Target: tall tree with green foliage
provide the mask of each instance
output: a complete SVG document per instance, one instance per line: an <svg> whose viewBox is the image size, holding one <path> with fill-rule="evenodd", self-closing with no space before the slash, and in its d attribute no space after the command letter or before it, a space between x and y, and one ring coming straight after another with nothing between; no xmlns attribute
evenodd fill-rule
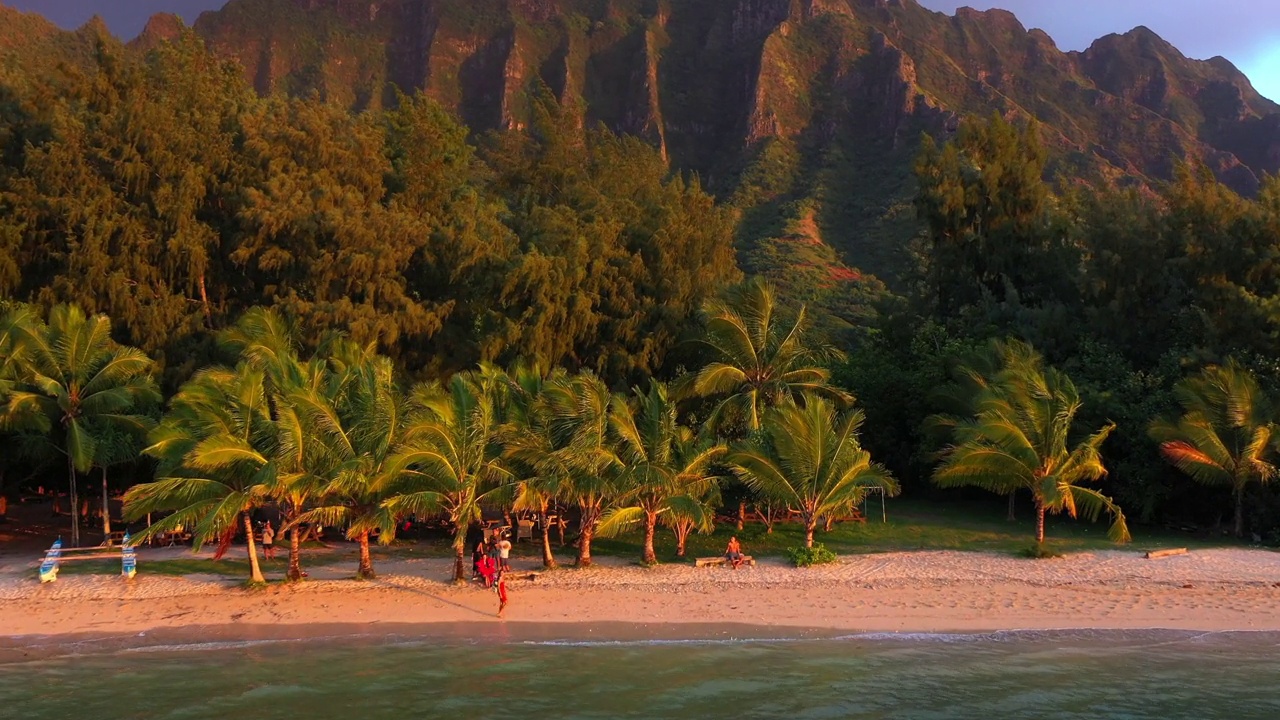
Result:
<svg viewBox="0 0 1280 720"><path fill-rule="evenodd" d="M173 512L134 536L137 542L181 529L190 529L196 548L241 524L245 533L251 582L265 583L258 560L251 513L271 501L277 482L278 456L290 457L304 437L287 431L290 425L276 423L272 416L264 372L243 363L234 368L215 367L200 371L177 392L159 426L150 433L151 444L144 452L158 461L155 481L133 486L125 495L125 518L132 520L154 513Z"/></svg>
<svg viewBox="0 0 1280 720"><path fill-rule="evenodd" d="M323 359L314 358L304 362L300 357L296 330L279 312L265 308L252 308L241 316L234 325L219 333L218 342L222 348L262 374L270 416L277 432L291 440L280 447L274 458L276 468L269 492L283 507L285 522L281 530L289 532L290 552L286 579L292 582L300 581L304 575L301 565L301 529L295 519L325 484L318 476L324 445L303 425L303 415L298 409L298 398L322 392L326 385L328 367Z"/></svg>
<svg viewBox="0 0 1280 720"><path fill-rule="evenodd" d="M651 565L657 562L654 546L654 537L659 521L669 522L696 517L702 509L701 500L716 482L715 464L728 450L727 445L699 436L694 430L679 423L676 405L669 397L666 386L653 379L647 391L635 388L631 398L615 397L610 407L610 424L615 437L614 446L621 468L614 507L604 517L597 533L607 538L637 524L644 528L641 562Z"/></svg>
<svg viewBox="0 0 1280 720"><path fill-rule="evenodd" d="M968 118L962 121L956 135L940 148L930 136L925 136L915 167L919 188L915 206L928 231L927 262L928 283L938 312L947 317L988 297L998 302L1009 299L1012 290L1023 304L1039 304L1069 290L1072 250L1054 216L1054 201L1044 176L1047 158L1035 121L1016 126L997 114L986 120Z"/></svg>
<svg viewBox="0 0 1280 720"><path fill-rule="evenodd" d="M292 529L303 522L346 528L346 537L359 543L358 579L374 579L375 573L370 552L370 538L375 532L380 543L391 544L397 531L397 514L388 502L401 482L410 477L409 463L419 456L408 440L415 434L428 431L422 418L411 413L403 390L396 381L391 359L376 354L375 348L342 341L329 358L330 369L321 383L295 391L289 399L303 418L304 433L319 446L307 482L317 483L309 495L316 505L299 513L289 524Z"/></svg>
<svg viewBox="0 0 1280 720"><path fill-rule="evenodd" d="M804 398L803 405L787 404L765 412L761 435L734 451L725 459L736 474L762 495L799 511L805 529L805 547L812 547L818 523L845 513L862 501L869 488L875 487L890 495L898 493L898 485L886 469L872 461L869 453L859 445L858 433L864 417L859 409L840 413L830 401L813 395Z"/></svg>
<svg viewBox="0 0 1280 720"><path fill-rule="evenodd" d="M467 528L481 519L482 505L505 497L509 492L510 473L501 460L500 425L494 402L497 375L477 371L455 375L447 384L421 385L414 388L411 400L420 417L405 437L406 449L400 454L399 465L404 468L404 479L396 484L382 506L395 515L445 513L454 527L455 580L462 583L466 577L464 557Z"/></svg>
<svg viewBox="0 0 1280 720"><path fill-rule="evenodd" d="M807 396L826 397L843 407L854 400L847 392L829 383L830 372L822 363L840 358L840 353L808 336L810 327L805 307L792 314L783 310L770 284L756 277L739 287L723 299L710 302L705 309L703 342L709 347L713 359L705 366L683 378L676 389L683 397L709 397L720 399L707 421L724 434L737 435L758 430L766 408L792 403Z"/></svg>
<svg viewBox="0 0 1280 720"><path fill-rule="evenodd" d="M1150 434L1160 445L1161 453L1167 461L1194 480L1207 485L1224 485L1231 488L1234 504L1234 533L1238 538L1244 535L1244 495L1249 484L1265 485L1277 476L1277 469L1274 463L1276 430L1272 405L1252 374L1231 358L1226 365L1207 367L1196 376L1186 378L1176 385L1175 394L1183 411L1181 417L1157 420L1151 425Z"/></svg>
<svg viewBox="0 0 1280 720"><path fill-rule="evenodd" d="M941 487L974 486L1005 495L1024 488L1031 492L1036 510L1036 542L1043 545L1046 513L1065 512L1073 518L1082 513L1092 521L1104 510L1113 517L1109 533L1112 541L1127 542L1130 537L1122 510L1108 497L1079 483L1098 480L1106 475L1099 448L1115 427L1109 424L1070 448L1073 420L1081 405L1075 386L1066 375L1053 368L1045 368L1039 355L1019 340L1005 341L1001 368L994 377L984 378L981 388L973 396L970 416L953 424L952 441L932 479Z"/></svg>
<svg viewBox="0 0 1280 720"><path fill-rule="evenodd" d="M531 510L541 519L541 542L544 567L549 569L558 566L551 548L549 515L553 503L565 493L570 473L569 461L571 435L559 420L550 398L570 380L568 374L560 367L546 374L536 365L518 361L508 372L506 386L502 391L503 423L501 431L504 461L510 469L515 487L513 505L516 510Z"/></svg>
<svg viewBox="0 0 1280 720"><path fill-rule="evenodd" d="M532 94L530 130L497 135L487 145L484 157L495 172L494 190L508 202L507 225L524 243L491 295L497 299L486 320L486 359L526 357L544 364L591 369L611 383L656 372L703 301L738 276L734 255L732 218L695 181L672 176L660 153L636 138L620 138L606 131L584 131L576 107L562 107L548 89L540 87Z"/></svg>
<svg viewBox="0 0 1280 720"><path fill-rule="evenodd" d="M9 427L25 427L49 435L53 444L66 456L69 479L69 499L72 513L71 544L78 547L80 539L77 473L87 473L95 463L98 441L93 430L145 433L152 421L139 411L161 399L151 375L153 360L140 350L116 344L110 337L111 321L104 315L88 316L76 306L58 305L49 312L48 325L32 315L16 327L23 348L16 386L10 389L4 424Z"/></svg>
<svg viewBox="0 0 1280 720"><path fill-rule="evenodd" d="M614 396L600 378L589 371L582 371L566 382L558 385L547 395L554 421L565 435L564 448L561 454L568 473L562 497L578 506L580 515L576 566L585 567L592 565L591 546L607 504L616 498L621 467L611 445L609 412Z"/></svg>

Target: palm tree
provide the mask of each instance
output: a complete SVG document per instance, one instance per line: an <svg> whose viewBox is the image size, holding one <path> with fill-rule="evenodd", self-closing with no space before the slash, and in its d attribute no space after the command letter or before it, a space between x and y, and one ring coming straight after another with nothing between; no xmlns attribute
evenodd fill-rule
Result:
<svg viewBox="0 0 1280 720"><path fill-rule="evenodd" d="M564 468L563 498L577 504L580 511L577 565L584 568L592 564L591 543L607 502L614 498L617 491L618 459L610 447L609 426L609 410L613 397L604 383L590 371L583 371L565 381L549 386L544 392L553 432L560 438L561 448L557 451Z"/></svg>
<svg viewBox="0 0 1280 720"><path fill-rule="evenodd" d="M88 472L94 464L97 441L91 430L96 427L144 434L152 421L135 410L161 398L150 374L154 362L142 351L114 343L110 336L110 320L104 315L88 317L76 306L60 305L51 309L47 326L33 315L15 326L22 349L18 373L19 381L10 388L5 424L10 427L26 427L56 436L55 444L66 457L69 476L69 497L72 514L71 545L80 545L79 511L76 472Z"/></svg>
<svg viewBox="0 0 1280 720"><path fill-rule="evenodd" d="M713 532L715 511L720 501L718 487L712 485L703 496L688 495L672 498L668 503L668 509L661 519L664 524L671 528L676 538L678 558L685 556L688 537L695 531L706 533Z"/></svg>
<svg viewBox="0 0 1280 720"><path fill-rule="evenodd" d="M300 359L296 333L274 309L252 308L244 313L233 326L219 334L219 343L224 349L238 357L249 366L262 372L270 415L279 435L274 481L268 491L283 506L286 520L281 530L289 532L290 550L286 579L291 582L299 582L304 574L301 567L301 532L297 518L313 495L322 485L313 471L321 448L314 447L312 437L302 425L302 417L293 404L293 397L319 391L327 376L325 362L315 359L305 362Z"/></svg>
<svg viewBox="0 0 1280 720"><path fill-rule="evenodd" d="M371 534L377 532L380 543L389 544L395 537L397 516L384 502L406 475L405 438L415 431L414 418L410 415L404 395L396 381L390 359L376 354L372 346L362 348L344 340L335 346L327 379L316 386L296 391L289 398L303 418L302 428L321 448L303 485L313 488L305 494L318 498L318 506L297 514L287 525L294 532L302 522L347 528L346 536L360 543L358 579L375 579L369 544Z"/></svg>
<svg viewBox="0 0 1280 720"><path fill-rule="evenodd" d="M467 527L481 518L482 504L500 500L511 489L502 482L511 476L501 462L500 427L494 403L498 375L484 372L457 374L446 385L420 385L413 390L411 401L417 414L413 426L406 432L405 446L397 458L397 466L403 469L403 475L382 505L394 515L446 513L454 527L455 581L465 581L464 553Z"/></svg>
<svg viewBox="0 0 1280 720"><path fill-rule="evenodd" d="M885 468L872 462L869 453L860 447L857 434L865 416L859 409L838 413L832 403L822 398L810 396L804 399L803 406L785 405L767 411L764 416L762 436L730 454L726 461L748 485L767 497L799 510L806 532L806 547L812 547L816 528L822 518L843 514L862 501L868 488L879 487L892 496L898 493L898 485Z"/></svg>
<svg viewBox="0 0 1280 720"><path fill-rule="evenodd" d="M617 504L604 518L597 532L604 537L610 537L635 524L642 523L644 528L642 563L655 564L654 536L659 520L678 514L683 522L691 521L700 505L699 499L705 496L718 479L712 469L713 463L727 452L727 446L696 436L693 430L677 423L677 407L668 397L667 387L653 379L647 392L635 388L631 404L621 397L614 398L610 411L610 419L622 470L619 476Z"/></svg>
<svg viewBox="0 0 1280 720"><path fill-rule="evenodd" d="M8 427L9 419L4 411L8 406L10 392L17 384L24 347L21 338L25 337L31 324L36 318L31 309L25 305L0 301L0 351L0 432L5 432L14 428ZM7 463L0 463L0 521L7 517L8 495L5 485L4 478ZM12 448L9 437L0 437L1 441ZM14 457L16 453L8 451L3 459L8 460Z"/></svg>
<svg viewBox="0 0 1280 720"><path fill-rule="evenodd" d="M1234 533L1241 538L1244 530L1243 513L1244 492L1249 483L1265 484L1276 476L1277 469L1270 459L1273 453L1275 429L1270 403L1252 374L1231 358L1226 365L1207 367L1197 376L1182 380L1175 386L1175 394L1184 412L1178 419L1157 420L1150 428L1150 436L1158 442L1166 460L1198 482L1232 487L1235 506Z"/></svg>
<svg viewBox="0 0 1280 720"><path fill-rule="evenodd" d="M158 460L157 480L132 487L125 495L125 518L134 520L150 513L175 511L134 537L138 542L181 528L191 528L196 547L233 529L239 521L245 530L252 583L265 582L258 562L251 513L271 500L271 490L277 483L276 454L288 454L295 439L281 435L269 412L264 373L243 363L232 369L216 367L200 371L177 392L159 426L150 434L151 445L143 452Z"/></svg>
<svg viewBox="0 0 1280 720"><path fill-rule="evenodd" d="M934 482L943 487L975 486L1006 495L1024 487L1032 496L1037 515L1036 542L1043 545L1045 513L1065 512L1074 518L1081 510L1092 521L1105 509L1113 518L1109 536L1115 542L1127 542L1130 538L1123 512L1111 499L1078 483L1097 480L1107 475L1098 449L1114 428L1110 423L1069 450L1069 436L1074 417L1081 405L1075 386L1064 373L1042 368L1037 354L1019 353L1026 361L1011 363L993 377L987 387L976 394L971 417L954 423L953 444L944 451L943 461L933 475Z"/></svg>
<svg viewBox="0 0 1280 720"><path fill-rule="evenodd" d="M934 390L932 399L939 412L926 418L924 425L928 438L938 445L948 444L957 426L971 416L982 393L987 392L1006 370L1018 368L1028 372L1043 372L1043 358L1031 345L1016 339L993 339L984 346L970 352L950 370L951 381ZM1015 521L1016 486L1008 492L1008 521ZM940 453L937 457L941 459L946 453Z"/></svg>
<svg viewBox="0 0 1280 720"><path fill-rule="evenodd" d="M772 287L764 280L755 278L737 289L728 299L709 302L705 310L705 343L713 351L714 361L682 379L677 387L679 397L723 397L707 420L716 429L736 428L754 431L759 430L764 410L809 395L829 398L844 407L853 401L850 394L829 384L830 372L819 364L824 361L838 359L839 353L832 348L807 342L810 323L804 306L792 316L784 314L778 304Z"/></svg>
<svg viewBox="0 0 1280 720"><path fill-rule="evenodd" d="M551 506L564 491L570 472L566 459L568 434L557 431L556 419L545 393L547 388L567 383L568 373L559 368L546 375L536 366L517 362L508 373L502 404L504 419L501 431L504 446L503 457L511 472L514 485L514 509L535 511L542 520L541 540L543 565L548 569L558 567L551 548L549 514Z"/></svg>

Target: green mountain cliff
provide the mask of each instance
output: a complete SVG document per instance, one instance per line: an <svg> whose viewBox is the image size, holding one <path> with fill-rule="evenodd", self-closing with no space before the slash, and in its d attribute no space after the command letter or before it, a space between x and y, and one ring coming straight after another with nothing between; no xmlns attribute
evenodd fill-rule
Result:
<svg viewBox="0 0 1280 720"><path fill-rule="evenodd" d="M1226 59L1190 60L1145 27L1102 38L1084 52L1061 52L1045 32L1025 29L1010 12L962 9L951 17L906 0L232 0L220 11L202 14L193 27L215 53L237 60L258 92L317 96L357 111L395 103L395 90L423 92L456 113L475 132L527 125L530 88L541 82L590 123L643 137L679 169L694 172L740 211L740 252L745 268L769 273L803 294L854 286L874 296L880 276L893 284L907 266L909 240L918 233L910 164L922 132L945 136L965 113L1036 119L1051 151L1050 172L1070 182L1140 184L1169 179L1179 161L1201 162L1238 193L1252 195L1265 174L1280 172L1280 106L1260 96ZM34 57L28 48L41 44L73 58L96 28L61 34L32 16L6 12L0 49ZM145 50L181 31L178 20L158 15L132 44Z"/></svg>

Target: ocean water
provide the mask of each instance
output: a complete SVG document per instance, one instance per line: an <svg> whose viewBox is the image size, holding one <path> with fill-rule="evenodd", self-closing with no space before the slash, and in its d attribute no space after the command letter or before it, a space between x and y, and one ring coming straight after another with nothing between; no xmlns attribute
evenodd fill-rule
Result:
<svg viewBox="0 0 1280 720"><path fill-rule="evenodd" d="M60 656L0 663L0 717L68 720L262 718L401 720L408 718L985 718L1280 718L1280 635L1256 633L1210 634L1155 632L1002 633L987 635L859 635L827 639L678 641L437 640L397 636L150 647L102 652L71 650Z"/></svg>

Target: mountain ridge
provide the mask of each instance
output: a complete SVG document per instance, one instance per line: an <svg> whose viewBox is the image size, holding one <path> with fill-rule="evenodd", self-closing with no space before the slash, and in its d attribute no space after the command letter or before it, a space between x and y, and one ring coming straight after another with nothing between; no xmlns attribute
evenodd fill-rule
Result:
<svg viewBox="0 0 1280 720"><path fill-rule="evenodd" d="M995 114L1038 121L1054 174L1087 183L1150 184L1171 178L1179 162L1201 163L1241 195L1255 194L1264 175L1280 173L1280 106L1256 92L1246 76L1224 58L1192 61L1145 26L1100 38L1084 51L1062 52L1044 30L1028 29L1009 11L962 8L951 16L925 9L913 0L728 0L712 3L645 0L233 0L220 10L202 13L192 26L214 53L241 63L247 80L262 94L314 95L357 111L394 104L394 90L423 92L459 116L475 133L525 127L531 87L544 84L582 119L646 139L677 169L694 172L741 210L742 251L749 269L784 274L773 262L812 263L833 278L900 276L908 262L906 244L919 230L909 208L914 186L909 169L921 132L944 138L963 114ZM183 31L180 20L158 15L130 45L143 51ZM814 254L815 242L835 249ZM105 30L80 29L81 37Z"/></svg>

